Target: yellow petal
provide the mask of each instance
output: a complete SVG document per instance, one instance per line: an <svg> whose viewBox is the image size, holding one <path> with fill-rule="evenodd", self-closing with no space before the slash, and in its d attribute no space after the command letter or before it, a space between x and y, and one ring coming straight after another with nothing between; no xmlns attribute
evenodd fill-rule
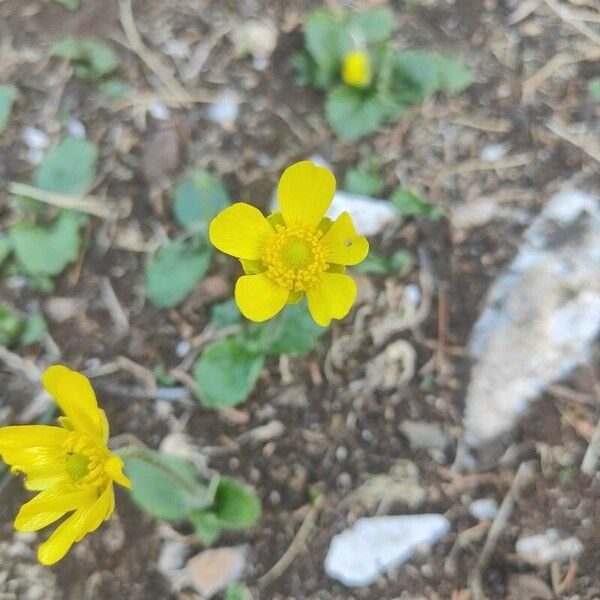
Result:
<svg viewBox="0 0 600 600"><path fill-rule="evenodd" d="M96 499L96 494L94 488L74 489L67 489L66 486L55 486L40 493L22 506L16 518L25 517L44 512L69 512L81 507L89 504Z"/></svg>
<svg viewBox="0 0 600 600"><path fill-rule="evenodd" d="M283 173L278 185L278 199L283 217L287 225L297 224L312 228L316 228L323 218L333 199L336 184L333 174L327 169L323 167L318 167L310 161L303 161L288 167Z"/></svg>
<svg viewBox="0 0 600 600"><path fill-rule="evenodd" d="M47 489L22 506L15 519L14 526L19 531L35 531L59 519L66 513L90 504L96 497L94 490L90 489L70 491L64 484Z"/></svg>
<svg viewBox="0 0 600 600"><path fill-rule="evenodd" d="M282 310L285 304L289 294L288 290L278 285L269 277L265 274L259 274L255 275L246 275L239 278L236 284L235 291L235 299L242 314L251 321L260 322L264 321L272 317Z"/></svg>
<svg viewBox="0 0 600 600"><path fill-rule="evenodd" d="M26 478L24 484L26 489L33 491L42 491L59 484L68 482L70 479L66 472L63 460L59 463L40 468L36 467L25 470Z"/></svg>
<svg viewBox="0 0 600 600"><path fill-rule="evenodd" d="M106 414L104 410L100 409L99 411L100 423L101 436L105 444L108 442L110 431L108 420Z"/></svg>
<svg viewBox="0 0 600 600"><path fill-rule="evenodd" d="M261 258L264 246L270 236L274 235L274 231L266 219L257 208L246 203L236 203L224 210L213 219L209 227L209 235L211 243L218 249L223 252L241 259L256 260Z"/></svg>
<svg viewBox="0 0 600 600"><path fill-rule="evenodd" d="M366 238L357 234L351 217L349 213L343 212L322 239L322 243L325 250L325 255L327 262L345 265L356 265L365 259L368 253L369 245Z"/></svg>
<svg viewBox="0 0 600 600"><path fill-rule="evenodd" d="M346 316L350 310L356 297L357 289L354 280L350 277L346 275L335 273L326 273L321 276L319 283L306 292L309 310L316 323L324 327L329 325L331 319L340 319Z"/></svg>
<svg viewBox="0 0 600 600"><path fill-rule="evenodd" d="M87 534L98 528L109 512L112 500L112 485L109 485L95 502L84 507L79 508L54 531L48 540L38 547L38 560L45 565L51 565L62 559L74 543L80 540Z"/></svg>
<svg viewBox="0 0 600 600"><path fill-rule="evenodd" d="M0 428L0 454L6 449L20 449L32 447L43 447L60 446L67 438L68 434L63 428L54 426L44 425L23 425L19 426L9 426Z"/></svg>
<svg viewBox="0 0 600 600"><path fill-rule="evenodd" d="M43 528L48 526L60 519L65 515L65 512L47 512L28 516L30 517L19 517L18 514L14 524L16 530L22 532L31 532L38 531Z"/></svg>
<svg viewBox="0 0 600 600"><path fill-rule="evenodd" d="M107 460L104 465L105 472L117 483L130 490L132 486L130 481L123 473L124 464L122 460L119 456L112 454Z"/></svg>
<svg viewBox="0 0 600 600"><path fill-rule="evenodd" d="M12 449L14 448L4 448L1 452L4 461L18 470L27 473L33 469L42 469L54 467L61 463L64 463L64 454L60 446L53 447L35 447Z"/></svg>
<svg viewBox="0 0 600 600"><path fill-rule="evenodd" d="M56 401L62 411L69 419L71 423L77 430L86 432L96 437L103 438L102 423L94 391L87 377L62 365L55 365L48 368L43 374L42 381L44 387Z"/></svg>

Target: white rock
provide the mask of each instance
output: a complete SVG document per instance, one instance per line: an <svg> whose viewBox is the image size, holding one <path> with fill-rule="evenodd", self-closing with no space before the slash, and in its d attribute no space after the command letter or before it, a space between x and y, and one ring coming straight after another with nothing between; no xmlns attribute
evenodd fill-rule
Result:
<svg viewBox="0 0 600 600"><path fill-rule="evenodd" d="M213 121L227 128L232 127L238 115L239 109L239 99L236 93L233 90L227 89L220 93L215 103L211 104L208 109L208 117Z"/></svg>
<svg viewBox="0 0 600 600"><path fill-rule="evenodd" d="M399 425L398 429L408 440L412 450L425 449L432 449L444 452L450 441L448 436L438 424L425 421L419 421L405 420Z"/></svg>
<svg viewBox="0 0 600 600"><path fill-rule="evenodd" d="M593 343L600 329L600 201L575 189L554 197L526 231L520 252L507 271L491 287L482 313L474 328L469 346L476 360L467 394L465 413L465 441L472 446L480 446L510 430L529 404L549 384L568 375L575 367L588 362Z"/></svg>
<svg viewBox="0 0 600 600"><path fill-rule="evenodd" d="M564 562L581 554L584 549L582 542L576 537L561 539L559 533L554 529L548 529L543 533L527 537L523 537L518 540L516 544L516 551L520 558L532 564L539 565L546 565L555 561Z"/></svg>
<svg viewBox="0 0 600 600"><path fill-rule="evenodd" d="M489 144L482 149L480 155L480 159L483 161L489 161L491 162L496 161L503 157L506 153L509 147L505 144Z"/></svg>
<svg viewBox="0 0 600 600"><path fill-rule="evenodd" d="M422 515L384 516L359 519L352 528L346 530L334 537L325 560L325 570L328 576L338 580L348 587L359 587L371 584L381 575L409 559L420 546L433 544L449 531L450 523L446 518L437 514L420 514Z"/></svg>
<svg viewBox="0 0 600 600"><path fill-rule="evenodd" d="M25 127L22 133L22 139L29 148L33 150L43 150L49 147L50 143L50 140L46 133L38 129L31 127Z"/></svg>
<svg viewBox="0 0 600 600"><path fill-rule="evenodd" d="M354 195L339 190L335 195L333 201L326 215L335 220L342 212L349 212L352 217L357 230L362 235L368 236L377 234L387 225L400 220L399 214L389 201Z"/></svg>
<svg viewBox="0 0 600 600"><path fill-rule="evenodd" d="M172 540L167 540L162 545L157 564L158 571L164 575L167 575L181 569L184 565L185 557L190 546L180 541Z"/></svg>
<svg viewBox="0 0 600 600"><path fill-rule="evenodd" d="M185 40L177 39L167 39L164 44L164 50L167 55L178 58L186 58L190 55L190 51L189 44Z"/></svg>
<svg viewBox="0 0 600 600"><path fill-rule="evenodd" d="M498 512L498 504L493 498L483 498L482 499L478 499L472 502L469 507L469 513L475 518L481 521L484 520L491 520L495 518Z"/></svg>
<svg viewBox="0 0 600 600"><path fill-rule="evenodd" d="M233 33L233 37L238 55L252 55L254 68L258 70L263 70L268 64L269 59L277 44L278 31L273 21L269 20L255 20L244 21Z"/></svg>
<svg viewBox="0 0 600 600"><path fill-rule="evenodd" d="M160 102L152 102L149 107L149 112L155 119L165 121L169 120L170 116L170 111L168 107L164 104Z"/></svg>

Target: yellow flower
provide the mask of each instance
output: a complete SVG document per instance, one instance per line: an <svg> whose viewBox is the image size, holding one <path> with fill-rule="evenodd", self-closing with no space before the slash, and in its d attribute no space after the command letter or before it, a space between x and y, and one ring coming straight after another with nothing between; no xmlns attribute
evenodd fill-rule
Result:
<svg viewBox="0 0 600 600"><path fill-rule="evenodd" d="M342 70L342 78L345 83L351 86L362 88L366 87L370 84L372 76L371 62L367 52L362 50L355 50L345 54Z"/></svg>
<svg viewBox="0 0 600 600"><path fill-rule="evenodd" d="M211 222L209 230L210 240L216 248L239 259L246 274L238 279L235 290L236 301L243 315L250 320L259 322L267 320L277 314L288 303L298 302L305 293L312 318L320 325L327 326L333 318L340 319L347 315L356 297L356 285L353 279L344 273L346 266L359 264L368 254L368 241L362 236L357 235L350 214L342 213L335 222L324 216L332 201L335 190L335 178L331 172L308 161L303 161L288 167L281 177L278 188L278 199L281 212L274 212L266 219L257 208L245 203L237 203L224 210Z"/></svg>
<svg viewBox="0 0 600 600"><path fill-rule="evenodd" d="M58 418L62 427L45 425L11 426L0 428L0 454L3 460L12 467L13 473L25 473L25 488L41 492L21 507L14 524L16 529L23 532L36 531L51 524L72 512L38 548L38 559L42 564L50 565L63 558L73 544L98 528L102 522L110 517L114 509L113 481L129 489L132 485L123 473L123 461L107 449L109 426L104 411L99 409L92 386L86 377L61 365L55 365L48 368L43 375L43 386L54 398L65 416Z"/></svg>

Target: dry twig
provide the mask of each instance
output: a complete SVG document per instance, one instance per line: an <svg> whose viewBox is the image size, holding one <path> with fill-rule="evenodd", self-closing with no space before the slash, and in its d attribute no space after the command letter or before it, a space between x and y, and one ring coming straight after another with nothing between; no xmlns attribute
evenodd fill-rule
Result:
<svg viewBox="0 0 600 600"><path fill-rule="evenodd" d="M500 537L509 521L515 507L516 501L522 490L530 481L534 472L534 461L521 463L514 478L511 486L503 501L495 518L490 528L476 566L472 572L469 581L470 588L473 595L473 600L484 600L485 596L483 591L482 574L487 567Z"/></svg>
<svg viewBox="0 0 600 600"><path fill-rule="evenodd" d="M296 556L302 549L307 539L315 524L324 502L324 497L319 495L314 502L298 531L287 550L271 569L258 579L258 583L263 586L267 586L280 577L291 564Z"/></svg>
<svg viewBox="0 0 600 600"><path fill-rule="evenodd" d="M93 196L77 196L53 193L29 185L16 182L9 182L7 188L9 193L33 199L59 208L76 210L76 211L106 219L113 218L118 218L122 216L127 212L129 207L120 206L115 202L107 200L102 200Z"/></svg>
<svg viewBox="0 0 600 600"><path fill-rule="evenodd" d="M189 102L189 95L187 91L170 73L168 68L162 63L161 59L146 47L136 26L131 4L131 0L119 0L119 10L120 20L128 41L131 48L140 58L154 73L172 96L175 101L181 104Z"/></svg>
<svg viewBox="0 0 600 600"><path fill-rule="evenodd" d="M591 28L577 18L573 13L572 9L569 8L560 4L555 0L543 0L548 7L565 23L586 37L595 44L600 45L600 35L598 34Z"/></svg>
<svg viewBox="0 0 600 600"><path fill-rule="evenodd" d="M546 124L547 129L560 138L568 142L574 146L580 149L591 158L599 162L600 162L600 148L581 141L574 135L561 123L556 120L554 120Z"/></svg>

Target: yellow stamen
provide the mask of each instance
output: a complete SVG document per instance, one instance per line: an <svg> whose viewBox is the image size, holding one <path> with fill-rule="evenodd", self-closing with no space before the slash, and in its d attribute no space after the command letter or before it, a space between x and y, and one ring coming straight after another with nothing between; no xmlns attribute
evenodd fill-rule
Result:
<svg viewBox="0 0 600 600"><path fill-rule="evenodd" d="M310 288L327 269L327 263L324 250L321 243L322 232L300 226L278 226L276 235L271 239L265 250L263 261L267 269L267 274L279 285L291 291L303 292Z"/></svg>

